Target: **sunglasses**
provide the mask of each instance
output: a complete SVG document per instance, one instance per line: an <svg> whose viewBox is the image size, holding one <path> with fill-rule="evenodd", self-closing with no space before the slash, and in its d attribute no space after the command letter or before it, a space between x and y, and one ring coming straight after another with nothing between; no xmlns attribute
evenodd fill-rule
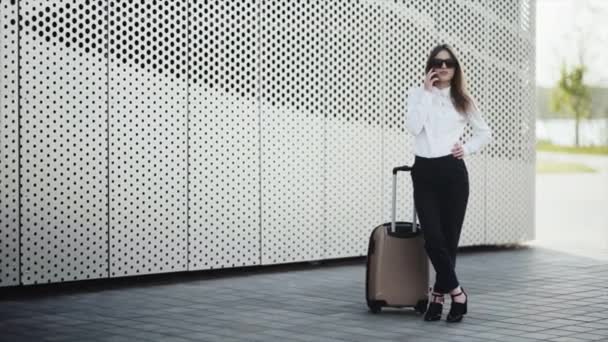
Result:
<svg viewBox="0 0 608 342"><path fill-rule="evenodd" d="M457 64L457 62L453 59L446 59L432 58L430 64L432 68L441 68L444 63L445 63L446 67L449 68L455 68Z"/></svg>

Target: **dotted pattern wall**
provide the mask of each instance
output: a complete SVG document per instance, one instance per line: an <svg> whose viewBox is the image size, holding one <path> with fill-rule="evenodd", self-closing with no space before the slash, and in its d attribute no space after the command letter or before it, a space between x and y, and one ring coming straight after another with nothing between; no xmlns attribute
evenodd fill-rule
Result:
<svg viewBox="0 0 608 342"><path fill-rule="evenodd" d="M534 239L535 140L534 87L535 86L534 65L534 11L535 5L533 0L520 0L517 6L510 7L498 2L493 2L487 5L489 31L488 40L489 61L488 66L492 67L491 77L493 81L489 90L488 116L490 125L496 133L494 142L485 150L488 162L486 169L487 176L486 189L487 196L486 211L486 234L485 243L511 243L525 241ZM519 53L505 53L505 51L516 51Z"/></svg>
<svg viewBox="0 0 608 342"><path fill-rule="evenodd" d="M495 133L494 142L482 152L466 159L471 183L471 194L460 246L527 241L534 237L534 0L438 0L286 1L205 1L159 2L136 0L20 1L0 0L0 147L0 209L0 286L304 261L364 255L372 228L390 220L392 167L413 162L413 139L405 128L406 90L422 83L427 54L437 42L452 43L462 61L472 94ZM399 174L397 220L411 221L412 192L410 175ZM462 140L472 136L468 128Z"/></svg>
<svg viewBox="0 0 608 342"><path fill-rule="evenodd" d="M108 276L107 167L107 79L104 24L105 7L92 4L84 8L85 1L21 1L19 2L20 72L21 169L21 282L25 284L44 282L56 282L104 277Z"/></svg>
<svg viewBox="0 0 608 342"><path fill-rule="evenodd" d="M327 110L324 104L322 90L328 90L321 83L324 79L322 59L333 58L316 47L323 46L324 27L323 12L327 9L323 1L300 2L278 1L260 3L260 47L259 51L260 71L261 160L261 263L266 264L322 259L324 252L323 243L326 226L325 201L326 180L324 150L326 143L324 116Z"/></svg>
<svg viewBox="0 0 608 342"><path fill-rule="evenodd" d="M379 224L381 208L382 162L382 129L384 98L384 26L385 14L381 1L367 1L356 3L332 0L324 10L326 24L324 45L326 54L323 59L325 63L325 88L324 111L326 115L325 130L326 192L325 252L323 258L335 258L366 254L370 228Z"/></svg>
<svg viewBox="0 0 608 342"><path fill-rule="evenodd" d="M109 122L110 232L110 277L119 276L187 270L187 163L187 106L188 65L187 22L188 2L109 1Z"/></svg>
<svg viewBox="0 0 608 342"><path fill-rule="evenodd" d="M16 23L18 18L18 9L14 1L0 0L0 286L19 285L19 228L18 153L18 43L18 31Z"/></svg>
<svg viewBox="0 0 608 342"><path fill-rule="evenodd" d="M259 3L253 0L212 2L204 1L189 1L189 12L189 85L189 266L189 270L253 265L260 264L260 160L259 75Z"/></svg>

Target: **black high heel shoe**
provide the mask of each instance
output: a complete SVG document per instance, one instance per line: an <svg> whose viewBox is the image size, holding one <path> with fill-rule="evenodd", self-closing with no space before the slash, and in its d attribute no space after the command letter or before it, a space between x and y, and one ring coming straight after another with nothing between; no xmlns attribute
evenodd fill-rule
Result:
<svg viewBox="0 0 608 342"><path fill-rule="evenodd" d="M450 294L452 298L451 308L446 319L447 322L460 322L462 319L464 314L468 313L467 312L468 295L462 287L460 292L454 295ZM462 294L464 293L466 299L464 303L459 303L454 301L454 298Z"/></svg>
<svg viewBox="0 0 608 342"><path fill-rule="evenodd" d="M426 321L437 321L441 319L442 312L443 308L443 303L435 302L436 297L437 298L443 298L443 294L432 291L431 295L433 297L429 304L428 308L425 314L424 319Z"/></svg>

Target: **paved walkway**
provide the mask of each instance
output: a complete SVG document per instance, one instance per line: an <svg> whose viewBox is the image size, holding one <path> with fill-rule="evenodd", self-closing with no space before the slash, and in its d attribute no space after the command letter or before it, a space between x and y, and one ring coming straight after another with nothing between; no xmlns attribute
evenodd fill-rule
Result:
<svg viewBox="0 0 608 342"><path fill-rule="evenodd" d="M262 269L249 269L217 275L201 274L150 281L109 289L72 290L50 296L36 296L26 293L4 296L0 303L0 341L324 341L485 341L517 342L530 341L608 341L608 254L605 259L584 257L537 247L524 247L508 249L464 249L459 253L458 270L462 282L470 296L469 312L462 323L426 322L411 309L387 310L377 315L368 313L364 298L364 265L361 259L315 266L273 267ZM443 313L449 310L448 299Z"/></svg>

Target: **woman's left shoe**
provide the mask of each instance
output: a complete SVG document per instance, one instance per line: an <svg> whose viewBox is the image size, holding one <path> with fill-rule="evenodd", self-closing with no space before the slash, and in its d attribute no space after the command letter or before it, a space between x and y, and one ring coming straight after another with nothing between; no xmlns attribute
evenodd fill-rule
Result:
<svg viewBox="0 0 608 342"><path fill-rule="evenodd" d="M468 294L467 295L463 288L461 288L461 292L453 295L451 293L452 300L451 307L446 319L447 322L460 322L462 319L464 314L468 313L467 312ZM459 303L454 301L454 298L462 294L465 294L466 299L464 303Z"/></svg>
<svg viewBox="0 0 608 342"><path fill-rule="evenodd" d="M434 291L431 288L428 290L432 291L431 296L434 298L430 302L424 316L424 321L439 321L441 318L443 306L443 293L438 293Z"/></svg>

